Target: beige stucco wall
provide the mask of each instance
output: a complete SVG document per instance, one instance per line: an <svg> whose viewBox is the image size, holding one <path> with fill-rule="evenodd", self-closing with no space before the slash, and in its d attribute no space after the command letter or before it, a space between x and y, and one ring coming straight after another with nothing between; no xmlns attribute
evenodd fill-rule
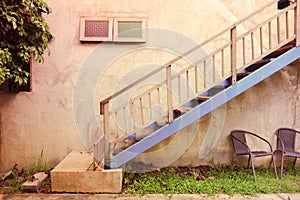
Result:
<svg viewBox="0 0 300 200"><path fill-rule="evenodd" d="M116 0L103 1L87 0L60 1L48 0L47 2L53 10L52 14L46 17L55 39L50 43L51 57L45 57L45 64L34 63L32 76L33 82L33 91L28 93L8 94L0 94L1 124L1 171L9 170L17 162L20 167L33 165L37 162L42 149L50 167L54 166L72 150L85 150L84 144L81 140L76 125L77 119L74 115L74 89L81 67L93 52L99 47L109 52L112 48L119 48L119 44L79 43L79 22L80 16L123 16L130 17L147 16L149 28L167 29L183 35L198 43L252 12L263 4L270 1L228 0L188 0L184 1L178 0L126 0L122 1ZM299 105L297 100L298 88L298 68L292 65L282 70L228 103L216 111L206 116L191 126L180 132L166 145L162 145L138 157L135 161L143 160L146 164L153 162L157 164L167 160L163 165L171 164L176 165L185 165L190 163L203 164L210 162L212 158L216 162L228 163L231 158L232 149L228 135L230 130L238 128L245 129L259 133L274 144L275 139L273 133L277 127L283 126L299 128L297 109ZM169 54L159 57L139 51L141 57L136 58L130 54L106 67L99 80L95 93L93 105L96 115L98 115L99 101L114 91L121 77L138 66L149 63L164 64L170 58ZM206 136L213 131L217 131L218 140L212 151L202 150ZM199 158L199 151L208 153L203 158ZM95 64L95 69L103 67L100 62ZM75 113L77 117L84 117L85 113ZM184 143L182 148L177 147Z"/></svg>

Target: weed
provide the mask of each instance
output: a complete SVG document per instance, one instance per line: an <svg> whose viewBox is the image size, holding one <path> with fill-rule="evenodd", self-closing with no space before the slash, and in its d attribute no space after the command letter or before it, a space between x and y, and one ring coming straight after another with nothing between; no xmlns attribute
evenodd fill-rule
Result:
<svg viewBox="0 0 300 200"><path fill-rule="evenodd" d="M45 157L44 156L44 151L42 150L40 154L40 158L39 156L36 168L37 172L43 172L48 171L48 168Z"/></svg>
<svg viewBox="0 0 300 200"><path fill-rule="evenodd" d="M196 165L192 162L189 164L190 168L194 168L195 166Z"/></svg>
<svg viewBox="0 0 300 200"><path fill-rule="evenodd" d="M44 151L42 150L38 159L35 165L32 166L26 169L25 170L26 174L28 175L40 172L47 172L49 169L47 165L46 159L44 155Z"/></svg>
<svg viewBox="0 0 300 200"><path fill-rule="evenodd" d="M16 193L21 193L22 190L21 185L23 181L24 183L24 179L23 178L18 176L18 172L17 174L14 170L11 174L10 179L9 178L6 182L6 184L8 187L9 188L8 191L9 194Z"/></svg>

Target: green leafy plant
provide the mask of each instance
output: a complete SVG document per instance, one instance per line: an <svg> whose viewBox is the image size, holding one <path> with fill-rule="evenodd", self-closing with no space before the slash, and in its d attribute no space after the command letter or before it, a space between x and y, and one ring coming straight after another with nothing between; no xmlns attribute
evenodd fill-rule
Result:
<svg viewBox="0 0 300 200"><path fill-rule="evenodd" d="M38 158L37 162L33 165L29 167L24 170L27 177L28 176L29 176L35 173L40 172L47 172L49 169L49 167L48 167L44 153L44 150L41 150L40 156Z"/></svg>
<svg viewBox="0 0 300 200"><path fill-rule="evenodd" d="M49 28L42 14L47 14L51 13L50 7L42 0L21 0L19 1L9 0L0 1L0 76L0 85L7 80L12 80L20 85L28 82L29 72L23 68L30 63L31 55L34 55L35 60L39 62L43 62L43 55L45 51L49 54L50 52L48 46L49 41L54 37L50 32Z"/></svg>
<svg viewBox="0 0 300 200"><path fill-rule="evenodd" d="M21 193L22 191L22 184L24 181L25 180L21 177L19 177L17 172L13 171L11 174L10 180L9 178L7 181L7 183L6 183L9 188L8 191L8 193L12 194L13 193Z"/></svg>
<svg viewBox="0 0 300 200"><path fill-rule="evenodd" d="M44 156L44 151L42 150L40 154L40 158L39 156L36 168L36 171L39 172L43 172L48 171L49 168L48 168L46 160Z"/></svg>

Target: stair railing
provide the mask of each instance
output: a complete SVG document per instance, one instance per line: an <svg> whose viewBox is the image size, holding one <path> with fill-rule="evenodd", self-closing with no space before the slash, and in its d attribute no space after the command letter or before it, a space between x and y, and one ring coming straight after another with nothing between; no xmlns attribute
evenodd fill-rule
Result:
<svg viewBox="0 0 300 200"><path fill-rule="evenodd" d="M180 107L184 102L197 96L211 88L222 81L231 77L231 84L235 84L237 80L237 74L241 70L260 60L280 47L287 44L296 39L296 34L299 34L299 29L297 15L298 11L297 6L299 2L294 3L282 10L278 10L275 14L246 30L247 22L251 22L262 16L263 11L276 7L277 1L272 1L255 12L225 29L218 34L203 42L182 55L177 57L117 92L106 98L100 102L100 115L102 115L102 126L105 138L110 141L105 144L105 162L108 163L112 154L112 148L126 148L126 142L131 134L142 132L144 136L151 133L151 124L159 119L165 119L166 123L171 123L174 119L174 110ZM132 88L140 84L144 81L158 75L162 75L166 77L160 84L156 84L152 86L132 97L123 104L116 107L112 107L112 102ZM204 48L209 52L207 56L201 58L195 63L190 64L184 68L180 67L176 68L179 61L181 61L188 55L200 48ZM155 106L158 106L160 111L158 115L151 109ZM116 146L118 142L122 142L121 146ZM96 141L94 146L100 148ZM148 126L150 127L146 130L142 128Z"/></svg>

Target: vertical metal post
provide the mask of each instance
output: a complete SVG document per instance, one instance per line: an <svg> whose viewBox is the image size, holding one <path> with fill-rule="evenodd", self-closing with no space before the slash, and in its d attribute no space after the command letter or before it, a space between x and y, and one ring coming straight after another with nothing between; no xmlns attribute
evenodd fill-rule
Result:
<svg viewBox="0 0 300 200"><path fill-rule="evenodd" d="M260 27L260 33L259 31L260 39L260 55L264 54L263 53L263 38L262 27Z"/></svg>
<svg viewBox="0 0 300 200"><path fill-rule="evenodd" d="M269 50L271 50L272 46L272 31L271 22L268 22L268 28L269 32L268 30L269 34Z"/></svg>
<svg viewBox="0 0 300 200"><path fill-rule="evenodd" d="M110 165L110 150L109 133L109 101L100 104L100 114L104 115L103 116L103 125L104 141L105 139L104 146L104 163L106 167L109 167Z"/></svg>
<svg viewBox="0 0 300 200"><path fill-rule="evenodd" d="M255 52L254 49L255 48L254 45L254 32L251 32L251 57L253 61L255 57L254 52Z"/></svg>
<svg viewBox="0 0 300 200"><path fill-rule="evenodd" d="M299 19L300 15L300 0L295 0L296 5L295 16L294 21L295 19L295 27L294 27L296 38L296 46L299 46L300 44L300 17Z"/></svg>
<svg viewBox="0 0 300 200"><path fill-rule="evenodd" d="M286 39L289 39L289 21L288 16L289 18L288 13L288 12L287 10L285 14L285 18L286 22L285 20L286 30Z"/></svg>
<svg viewBox="0 0 300 200"><path fill-rule="evenodd" d="M280 44L281 39L280 28L280 19L278 15L277 20L277 44Z"/></svg>
<svg viewBox="0 0 300 200"><path fill-rule="evenodd" d="M195 75L194 73L195 83L195 94L198 94L198 74L197 65L195 65L194 67L194 71Z"/></svg>
<svg viewBox="0 0 300 200"><path fill-rule="evenodd" d="M237 77L236 60L237 62L236 57L236 45L237 47L236 42L236 26L235 24L233 28L231 28L230 33L231 46L230 50L231 58L231 67L232 81L232 85L235 85L237 81Z"/></svg>
<svg viewBox="0 0 300 200"><path fill-rule="evenodd" d="M172 80L171 69L171 65L170 65L166 67L166 76L167 92L167 97L168 113L168 122L170 123L172 122L174 118L173 117L173 111L172 94Z"/></svg>

